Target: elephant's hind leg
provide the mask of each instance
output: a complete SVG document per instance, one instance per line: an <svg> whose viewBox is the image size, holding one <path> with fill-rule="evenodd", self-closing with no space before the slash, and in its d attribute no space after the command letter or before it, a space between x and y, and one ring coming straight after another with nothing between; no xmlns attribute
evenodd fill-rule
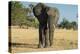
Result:
<svg viewBox="0 0 80 54"><path fill-rule="evenodd" d="M54 24L53 20L54 20L51 16L48 20L50 21L48 21L49 29L49 38L50 46L54 45L53 44L53 40L54 32Z"/></svg>
<svg viewBox="0 0 80 54"><path fill-rule="evenodd" d="M53 28L50 32L49 30L50 34L49 32L50 35L49 36L50 46L54 45L53 44L53 32L54 34Z"/></svg>

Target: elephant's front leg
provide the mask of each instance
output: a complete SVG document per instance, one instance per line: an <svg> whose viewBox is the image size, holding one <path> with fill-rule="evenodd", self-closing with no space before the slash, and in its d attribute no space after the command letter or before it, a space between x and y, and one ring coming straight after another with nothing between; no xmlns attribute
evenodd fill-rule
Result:
<svg viewBox="0 0 80 54"><path fill-rule="evenodd" d="M39 46L37 47L42 48L45 46L45 42L44 31L43 27L40 23L39 28Z"/></svg>
<svg viewBox="0 0 80 54"><path fill-rule="evenodd" d="M45 40L45 48L48 47L49 47L49 30L47 26L47 24L44 30Z"/></svg>

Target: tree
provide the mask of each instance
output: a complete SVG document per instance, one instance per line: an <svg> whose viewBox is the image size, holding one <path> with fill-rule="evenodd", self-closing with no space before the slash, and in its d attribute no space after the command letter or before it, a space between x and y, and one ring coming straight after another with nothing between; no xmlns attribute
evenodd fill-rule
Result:
<svg viewBox="0 0 80 54"><path fill-rule="evenodd" d="M19 2L11 1L11 25L17 25L21 27L22 25L26 25L27 19L25 19L29 17L27 16L29 11L29 9L27 8L23 8L23 5Z"/></svg>
<svg viewBox="0 0 80 54"><path fill-rule="evenodd" d="M11 24L12 26L16 26L16 25L20 27L20 28L24 28L22 27L25 26L28 28L29 27L37 27L38 26L38 22L36 21L36 17L35 19L33 15L31 15L32 13L32 9L34 5L33 4L29 4L29 7L27 7L23 6L23 4L19 2L15 1L11 1L10 3L11 3L10 7L11 11L10 9L11 14L10 12L11 16L10 19L11 17Z"/></svg>
<svg viewBox="0 0 80 54"><path fill-rule="evenodd" d="M19 2L15 2L11 1L11 24L13 25L17 25L19 22L20 20L18 19L22 17L20 16L21 14L22 4Z"/></svg>
<svg viewBox="0 0 80 54"><path fill-rule="evenodd" d="M63 20L60 24L59 26L63 28L67 28L68 30L70 23L69 25L69 21L67 19L63 18Z"/></svg>
<svg viewBox="0 0 80 54"><path fill-rule="evenodd" d="M73 30L74 30L78 29L78 25L75 21L69 22L67 19L63 18L63 20L59 25L58 23L58 28L62 28L65 29L63 28L69 29L73 28Z"/></svg>
<svg viewBox="0 0 80 54"><path fill-rule="evenodd" d="M78 24L74 21L72 22L71 23L73 30L77 30L78 28Z"/></svg>

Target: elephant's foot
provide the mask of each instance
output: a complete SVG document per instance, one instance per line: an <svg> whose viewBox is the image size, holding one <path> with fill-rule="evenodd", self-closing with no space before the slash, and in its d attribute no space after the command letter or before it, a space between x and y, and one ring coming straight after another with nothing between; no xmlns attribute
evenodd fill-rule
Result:
<svg viewBox="0 0 80 54"><path fill-rule="evenodd" d="M45 48L49 48L50 46L49 45L45 45L44 49Z"/></svg>
<svg viewBox="0 0 80 54"><path fill-rule="evenodd" d="M53 45L53 43L50 43L50 47L54 46Z"/></svg>
<svg viewBox="0 0 80 54"><path fill-rule="evenodd" d="M49 48L50 47L49 43L46 43L44 48Z"/></svg>
<svg viewBox="0 0 80 54"><path fill-rule="evenodd" d="M44 48L44 46L40 44L39 43L38 48Z"/></svg>

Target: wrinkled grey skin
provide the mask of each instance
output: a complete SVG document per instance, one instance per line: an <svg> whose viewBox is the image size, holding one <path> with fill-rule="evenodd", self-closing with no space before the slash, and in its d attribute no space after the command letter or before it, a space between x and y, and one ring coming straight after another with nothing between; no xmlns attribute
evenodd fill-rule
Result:
<svg viewBox="0 0 80 54"><path fill-rule="evenodd" d="M33 6L33 12L35 17L38 19L39 23L39 46L37 47L43 48L44 47L48 47L53 45L53 39L55 27L58 21L59 17L59 12L57 8L52 8L47 6L42 3L38 3L34 8Z"/></svg>

